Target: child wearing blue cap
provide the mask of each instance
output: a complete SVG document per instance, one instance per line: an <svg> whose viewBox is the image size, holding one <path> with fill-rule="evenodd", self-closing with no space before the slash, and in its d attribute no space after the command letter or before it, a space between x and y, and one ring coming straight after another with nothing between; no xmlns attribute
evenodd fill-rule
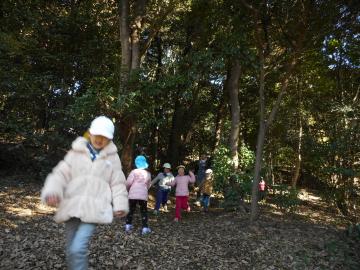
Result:
<svg viewBox="0 0 360 270"><path fill-rule="evenodd" d="M139 203L142 220L142 229L141 234L144 235L152 232L148 226L147 204L148 196L148 190L151 184L151 177L150 173L146 169L148 168L148 164L145 157L141 155L136 157L135 162L136 169L132 170L127 178L126 185L128 189L129 193L129 206L130 210L127 216L126 220L125 231L130 234L133 228L132 221L133 215L136 209L137 204Z"/></svg>

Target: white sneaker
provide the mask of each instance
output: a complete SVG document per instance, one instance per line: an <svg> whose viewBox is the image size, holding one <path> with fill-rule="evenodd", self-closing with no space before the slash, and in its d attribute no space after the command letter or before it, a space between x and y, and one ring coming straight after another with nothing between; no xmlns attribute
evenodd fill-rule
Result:
<svg viewBox="0 0 360 270"><path fill-rule="evenodd" d="M142 235L146 235L150 233L151 233L151 229L147 227L146 227L142 228L141 236Z"/></svg>
<svg viewBox="0 0 360 270"><path fill-rule="evenodd" d="M125 231L126 233L130 233L132 231L133 227L131 224L126 224L125 227Z"/></svg>
<svg viewBox="0 0 360 270"><path fill-rule="evenodd" d="M163 208L164 212L167 212L165 213L169 212L166 204L165 206L164 204Z"/></svg>

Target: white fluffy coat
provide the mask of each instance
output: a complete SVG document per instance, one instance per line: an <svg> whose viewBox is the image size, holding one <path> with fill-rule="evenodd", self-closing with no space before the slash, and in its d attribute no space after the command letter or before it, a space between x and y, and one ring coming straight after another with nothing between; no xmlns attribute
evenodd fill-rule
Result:
<svg viewBox="0 0 360 270"><path fill-rule="evenodd" d="M123 211L127 213L129 211L128 200L128 194L125 183L125 178L115 144L111 141L105 148L101 150L98 158L94 161L91 160L87 144L88 141L82 137L78 137L72 144L72 148L47 177L46 181L41 193L41 198L44 203L47 196L54 195L60 197L60 203L54 218L56 222L60 223L68 220L72 217L76 217L87 223L98 223L102 224L111 223L113 219L113 212L118 211Z"/></svg>

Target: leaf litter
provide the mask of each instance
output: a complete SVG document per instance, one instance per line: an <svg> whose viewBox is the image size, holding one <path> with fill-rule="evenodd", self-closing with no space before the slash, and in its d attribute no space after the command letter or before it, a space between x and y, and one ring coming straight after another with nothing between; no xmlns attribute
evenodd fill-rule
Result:
<svg viewBox="0 0 360 270"><path fill-rule="evenodd" d="M314 216L310 206L301 210L301 215L291 214L283 214L276 212L270 207L262 205L260 219L250 226L248 213L227 212L219 208L213 208L207 213L202 213L200 208L194 206L191 212L183 214L183 220L178 223L173 223L174 211L172 203L169 213L163 213L153 216L149 208L149 224L153 232L146 236L140 236L140 219L138 211L134 218L134 231L130 234L124 233L124 219L116 219L111 225L99 225L90 243L89 252L89 269L132 269L136 270L149 269L247 269L251 270L294 269L360 269L360 255L359 240L347 237L339 219L334 222L328 222L324 219L316 221L307 217ZM64 249L64 225L55 223L52 219L54 209L45 206L40 203L39 194L42 185L13 179L9 181L2 181L0 188L0 269L66 269ZM322 215L326 215L326 209L323 209ZM318 206L315 211L320 211Z"/></svg>

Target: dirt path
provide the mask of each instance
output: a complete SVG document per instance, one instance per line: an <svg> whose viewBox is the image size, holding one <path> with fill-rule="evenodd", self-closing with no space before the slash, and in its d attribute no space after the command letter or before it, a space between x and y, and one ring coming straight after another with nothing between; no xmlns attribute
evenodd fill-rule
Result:
<svg viewBox="0 0 360 270"><path fill-rule="evenodd" d="M268 269L360 269L359 243L346 237L344 232L335 225L334 218L329 220L331 213L327 216L318 209L321 205L314 205L310 204L303 207L298 215L284 215L269 208L262 210L262 216L255 226L249 226L247 213L225 212L220 209L213 209L210 213L204 214L197 209L185 215L181 224L172 222L173 208L170 213L163 213L158 216L150 215L149 223L154 232L150 236L142 237L137 233L126 235L123 231L123 220L116 220L112 225L98 226L97 232L91 242L89 259L91 269ZM52 210L40 204L39 197L40 184L23 184L21 179L13 179L1 180L0 193L0 269L66 269L64 250L64 226L52 222ZM136 216L134 226L140 229L138 216ZM311 208L315 206L316 212Z"/></svg>

